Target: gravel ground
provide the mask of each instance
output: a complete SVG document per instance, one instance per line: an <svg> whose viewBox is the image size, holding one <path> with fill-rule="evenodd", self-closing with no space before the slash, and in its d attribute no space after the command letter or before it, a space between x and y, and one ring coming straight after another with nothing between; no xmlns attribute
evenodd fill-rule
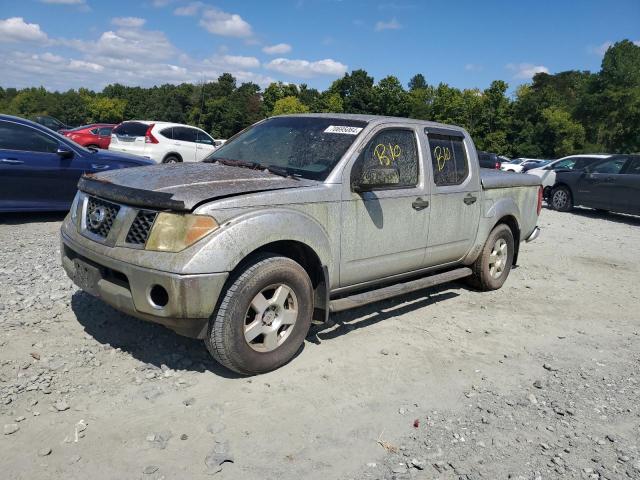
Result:
<svg viewBox="0 0 640 480"><path fill-rule="evenodd" d="M538 241L522 246L520 262L501 291L479 294L457 283L332 316L333 325L313 333L296 359L278 371L252 378L239 378L213 363L201 342L177 336L164 328L124 316L75 288L59 266L58 230L60 215L0 215L0 398L0 466L6 479L216 478L271 479L452 479L640 478L640 219L621 215L601 215L586 210L565 214L544 210L540 223L544 230Z"/></svg>

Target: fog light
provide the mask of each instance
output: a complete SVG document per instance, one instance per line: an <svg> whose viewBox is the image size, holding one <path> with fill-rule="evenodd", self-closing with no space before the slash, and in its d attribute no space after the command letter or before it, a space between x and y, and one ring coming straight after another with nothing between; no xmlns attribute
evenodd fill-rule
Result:
<svg viewBox="0 0 640 480"><path fill-rule="evenodd" d="M157 284L152 286L149 296L153 306L157 307L162 308L166 306L169 300L168 293L165 288Z"/></svg>

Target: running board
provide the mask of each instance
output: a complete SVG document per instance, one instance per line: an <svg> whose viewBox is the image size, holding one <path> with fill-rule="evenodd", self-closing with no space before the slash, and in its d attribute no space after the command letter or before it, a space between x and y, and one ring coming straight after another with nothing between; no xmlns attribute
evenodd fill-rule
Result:
<svg viewBox="0 0 640 480"><path fill-rule="evenodd" d="M403 283L399 283L373 290L330 301L329 308L330 312L338 312L358 307L415 291L460 279L472 275L472 269L464 267L453 270L440 273Z"/></svg>

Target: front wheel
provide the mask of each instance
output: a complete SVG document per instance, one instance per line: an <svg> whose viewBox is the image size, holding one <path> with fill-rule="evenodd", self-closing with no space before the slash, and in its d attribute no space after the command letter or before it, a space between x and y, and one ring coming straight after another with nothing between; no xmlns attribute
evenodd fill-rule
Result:
<svg viewBox="0 0 640 480"><path fill-rule="evenodd" d="M210 320L208 334L205 340L206 346L216 361L235 372L245 375L259 374L273 370L287 363L299 350L308 332L313 312L313 290L309 276L298 263L286 257L270 255L256 257L253 262L235 275L224 293L217 310Z"/></svg>
<svg viewBox="0 0 640 480"><path fill-rule="evenodd" d="M569 211L573 208L572 198L570 190L565 186L561 185L554 188L551 193L551 207L555 210L564 212Z"/></svg>
<svg viewBox="0 0 640 480"><path fill-rule="evenodd" d="M483 291L495 290L501 288L508 276L513 262L515 247L513 234L510 228L504 224L499 224L493 229L488 238L479 257L472 266L473 275L469 278L469 282L473 287Z"/></svg>

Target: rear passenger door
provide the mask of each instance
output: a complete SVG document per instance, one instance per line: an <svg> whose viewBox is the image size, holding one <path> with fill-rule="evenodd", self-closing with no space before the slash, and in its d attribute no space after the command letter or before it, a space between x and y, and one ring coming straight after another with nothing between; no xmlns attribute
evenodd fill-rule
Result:
<svg viewBox="0 0 640 480"><path fill-rule="evenodd" d="M427 137L427 156L433 172L432 178L431 213L429 235L426 256L426 262L429 267L460 260L468 253L474 243L479 222L481 198L478 163L471 160L475 158L475 149L469 140L460 131L438 128L427 128L424 132Z"/></svg>
<svg viewBox="0 0 640 480"><path fill-rule="evenodd" d="M614 157L606 161L590 167L583 174L578 181L574 194L575 196L574 203L578 205L582 205L590 207L611 210L619 209L624 203L624 198L619 187L619 183L622 177L621 173L627 162L627 157Z"/></svg>
<svg viewBox="0 0 640 480"><path fill-rule="evenodd" d="M181 155L183 162L192 162L196 160L196 150L197 130L192 128L179 126L173 127L173 145L177 153Z"/></svg>

